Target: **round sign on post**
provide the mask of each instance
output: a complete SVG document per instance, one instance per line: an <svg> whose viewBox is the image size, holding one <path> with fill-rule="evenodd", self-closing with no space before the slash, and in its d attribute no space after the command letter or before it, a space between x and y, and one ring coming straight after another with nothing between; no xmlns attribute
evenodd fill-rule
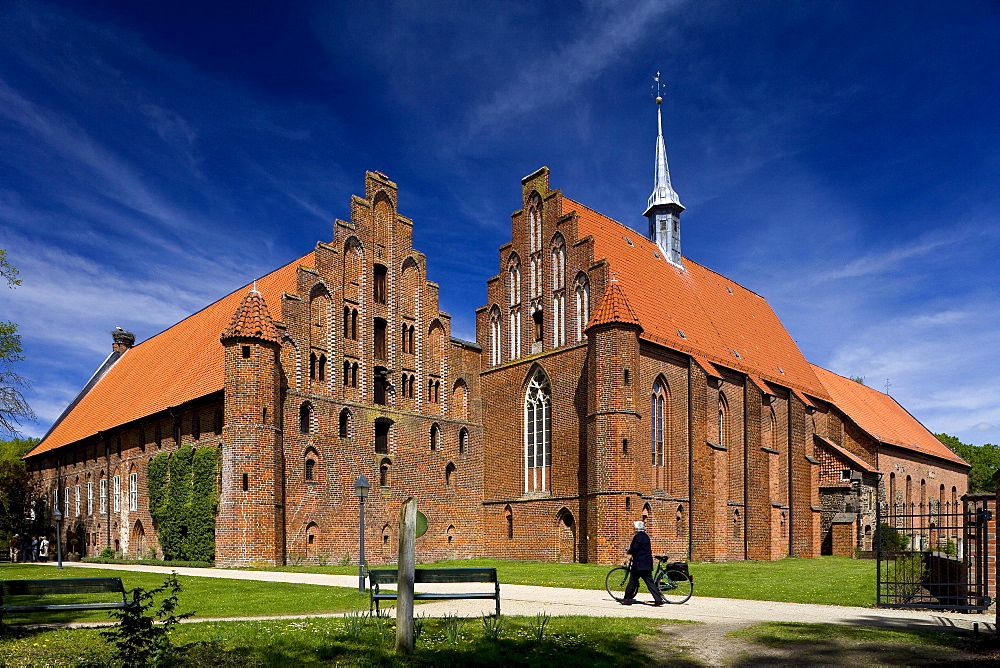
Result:
<svg viewBox="0 0 1000 668"><path fill-rule="evenodd" d="M428 526L428 522L426 517L421 511L417 511L416 515L416 519L415 536L419 537L425 534L427 530Z"/></svg>

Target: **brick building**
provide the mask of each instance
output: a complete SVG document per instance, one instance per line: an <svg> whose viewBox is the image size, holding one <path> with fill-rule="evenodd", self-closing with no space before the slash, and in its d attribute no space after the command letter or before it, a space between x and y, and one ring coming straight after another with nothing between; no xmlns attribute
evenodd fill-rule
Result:
<svg viewBox="0 0 1000 668"><path fill-rule="evenodd" d="M551 189L546 167L521 180L523 207L512 215L512 239L500 248L499 273L487 281L487 303L477 311L477 344L451 337L449 316L438 309L438 286L427 279L427 258L412 247L412 221L399 214L397 185L378 172L365 175L365 197L352 197L349 221L335 221L331 242L234 292L137 346L127 332L114 332L112 354L26 459L47 495L67 515L66 535L86 554L108 547L134 555L158 550L158 528L149 510L149 462L158 454L189 446L217 449L220 459L214 554L219 565L357 559L357 504L352 483L363 472L374 484L366 505L368 561L395 561L398 506L412 494L429 520L429 532L417 542L420 560L485 556L562 561L619 561L632 534L631 520L646 518L656 551L703 560L766 559L848 552L869 542L877 499L941 505L965 494L968 467L890 397L808 363L763 297L680 255L680 201L670 183L661 129L656 142L656 181L647 208L649 238Z"/></svg>

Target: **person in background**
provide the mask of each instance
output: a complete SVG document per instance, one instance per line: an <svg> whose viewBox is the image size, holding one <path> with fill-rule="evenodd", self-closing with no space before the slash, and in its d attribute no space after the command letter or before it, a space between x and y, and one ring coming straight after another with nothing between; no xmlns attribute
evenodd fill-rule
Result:
<svg viewBox="0 0 1000 668"><path fill-rule="evenodd" d="M41 562L47 562L48 553L49 549L49 542L47 536L42 536L39 546L39 554Z"/></svg>

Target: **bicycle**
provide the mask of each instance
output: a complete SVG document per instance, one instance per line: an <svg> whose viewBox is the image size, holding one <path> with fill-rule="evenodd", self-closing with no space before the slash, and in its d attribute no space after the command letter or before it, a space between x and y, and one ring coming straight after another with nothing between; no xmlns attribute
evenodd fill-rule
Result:
<svg viewBox="0 0 1000 668"><path fill-rule="evenodd" d="M665 602L673 604L683 604L693 596L693 575L689 573L687 561L669 562L669 556L654 556L658 563L652 575L653 580ZM615 601L621 602L624 598L624 593L631 575L632 563L630 559L628 562L611 570L606 577L606 590Z"/></svg>

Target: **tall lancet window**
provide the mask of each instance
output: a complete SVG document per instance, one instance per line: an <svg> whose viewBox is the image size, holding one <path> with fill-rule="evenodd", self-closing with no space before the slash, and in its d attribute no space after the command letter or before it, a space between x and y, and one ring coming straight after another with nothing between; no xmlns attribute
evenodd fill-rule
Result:
<svg viewBox="0 0 1000 668"><path fill-rule="evenodd" d="M525 492L548 490L550 485L551 459L551 392L549 379L542 369L538 368L533 375L526 391L524 406L525 460Z"/></svg>
<svg viewBox="0 0 1000 668"><path fill-rule="evenodd" d="M512 254L508 261L508 294L509 298L508 302L510 306L518 305L521 301L521 265L520 260L517 254Z"/></svg>
<svg viewBox="0 0 1000 668"><path fill-rule="evenodd" d="M521 267L519 258L516 253L511 255L508 264L508 289L510 310L508 315L509 325L508 329L509 349L509 358L513 360L519 358L521 353L521 329L519 307L521 300Z"/></svg>
<svg viewBox="0 0 1000 668"><path fill-rule="evenodd" d="M659 378L653 385L650 408L651 426L651 460L652 470L651 481L655 489L665 489L666 481L666 458L665 454L669 431L669 397L666 384Z"/></svg>
<svg viewBox="0 0 1000 668"><path fill-rule="evenodd" d="M553 246L551 256L552 288L553 292L553 329L552 333L553 347L565 345L566 341L566 306L565 283L565 243L561 235L557 234L553 241Z"/></svg>
<svg viewBox="0 0 1000 668"><path fill-rule="evenodd" d="M530 249L533 252L540 250L542 243L542 217L541 200L538 194L534 193L530 199L528 213Z"/></svg>
<svg viewBox="0 0 1000 668"><path fill-rule="evenodd" d="M500 309L494 306L491 312L490 319L490 356L491 366L495 366L501 364L501 336L502 332L501 327L501 318Z"/></svg>
<svg viewBox="0 0 1000 668"><path fill-rule="evenodd" d="M590 318L590 292L589 281L586 275L582 274L577 278L574 290L575 294L576 308L576 341L583 341L586 328Z"/></svg>

